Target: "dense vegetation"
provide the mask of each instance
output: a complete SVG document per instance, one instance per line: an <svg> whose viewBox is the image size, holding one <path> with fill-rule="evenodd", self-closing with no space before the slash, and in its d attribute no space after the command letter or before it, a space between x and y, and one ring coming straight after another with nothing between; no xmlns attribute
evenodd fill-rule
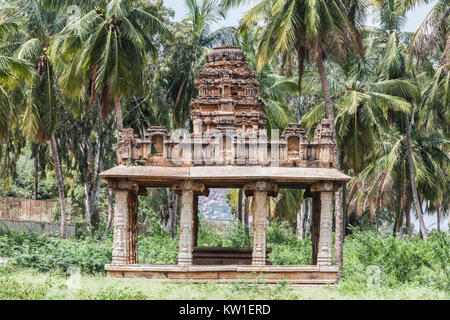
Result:
<svg viewBox="0 0 450 320"><path fill-rule="evenodd" d="M354 230L353 236L346 237L344 245L344 279L340 285L341 290L352 292L363 292L370 287L369 278L374 276L374 271L379 273L372 286L384 288L398 288L402 286L416 286L450 292L450 233L432 233L427 243L418 238L409 239L408 237L395 238L391 235L386 237L377 236L374 232L368 231L362 232ZM10 231L0 230L0 256L11 259L9 264L11 268L31 268L41 272L49 272L63 276L67 274L70 266L77 266L84 275L104 274L104 265L111 262L112 239L104 241L90 237L82 239L62 239L28 233L22 234ZM269 226L267 238L268 246L274 250L268 258L274 265L301 264L311 264L311 244L310 237L300 241L285 225L274 223ZM171 239L167 234L147 236L139 235L139 263L175 263L177 256L177 239ZM199 243L206 246L246 246L249 240L242 238L242 229L237 227L230 233L218 234L208 228L202 228L200 232Z"/></svg>
<svg viewBox="0 0 450 320"><path fill-rule="evenodd" d="M291 122L302 123L310 138L323 117L332 120L336 167L353 178L334 195L335 264L340 265L344 256L344 288L364 288L368 269L372 265L380 268L382 285L388 287L411 283L428 287L448 289L449 235L440 231L440 218L449 214L450 42L450 3L446 0L395 0L373 1L335 0L262 0L244 14L239 26L216 29L215 25L226 17L228 10L249 1L243 0L184 0L187 13L182 21L174 22L174 12L164 7L162 1L126 0L83 0L74 7L67 0L0 0L0 195L40 199L59 198L57 218L61 223L61 238L65 238L65 225L68 214L82 231L75 240L0 231L0 257L11 257L15 266L64 273L69 265L77 265L85 273L103 272L103 265L111 260L111 223L114 210L114 194L99 177L100 172L114 166L118 133L127 126L142 136L148 126L163 125L172 130L191 127L189 102L197 94L194 84L208 50L221 43L234 44L246 53L250 68L257 73L268 129L283 129ZM304 190L280 190L279 195L268 201L269 218L268 245L274 249L269 259L275 264L310 264L311 203L304 199ZM139 200L139 221L151 228L151 236L140 236L139 261L149 263L172 262L176 261L178 199L171 189L155 188ZM252 199L236 189L227 194L227 200L241 225L225 237L203 230L199 236L199 245L250 246L248 222L252 212ZM405 32L403 28L407 11L430 2L434 5L416 32ZM436 215L436 232L425 226L423 214ZM413 233L412 214L419 221L420 238ZM375 17L377 27L365 26L367 16ZM14 288L17 283L1 281L4 288ZM71 201L71 212L65 207L68 197Z"/></svg>
<svg viewBox="0 0 450 320"><path fill-rule="evenodd" d="M377 230L385 223L393 222L393 233L403 232L403 225L412 236L411 213L417 217L423 239L429 234L423 222L423 208L438 219L448 214L448 152L449 104L450 98L449 54L450 50L449 1L437 0L416 33L403 32L402 28L408 11L428 1L389 0L381 1L264 0L244 14L239 26L215 29L214 25L225 18L229 8L239 6L245 0L185 0L187 15L181 22L173 22L174 12L164 7L162 1L98 0L81 1L75 8L66 1L34 0L11 0L0 4L0 142L1 194L38 199L60 198L59 214L64 222L68 214L91 231L110 226L114 196L98 176L100 172L115 165L115 152L118 130L129 126L141 135L151 125L164 125L171 129L190 128L190 100L197 94L194 84L207 50L221 43L234 44L246 53L250 68L257 73L268 129L284 129L289 122L301 122L310 135L321 118L327 117L335 122L336 166L354 178L345 188L336 194L335 207L337 245L343 242L344 225L358 225L362 219ZM162 226L175 231L176 199L171 190L153 189L141 207L140 213L159 217ZM292 225L304 202L303 191L282 190L269 206L271 218L285 219ZM252 209L251 200L237 190L232 198L234 211L244 224ZM375 18L379 27L369 27L364 24L369 15ZM72 211L67 213L65 202L70 196Z"/></svg>

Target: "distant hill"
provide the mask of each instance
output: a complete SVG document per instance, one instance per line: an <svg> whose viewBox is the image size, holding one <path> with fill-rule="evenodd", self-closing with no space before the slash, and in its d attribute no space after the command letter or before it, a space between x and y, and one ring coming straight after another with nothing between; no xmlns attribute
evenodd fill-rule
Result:
<svg viewBox="0 0 450 320"><path fill-rule="evenodd" d="M199 206L198 204L199 211L199 215L207 219L211 219L232 220L233 216L230 208L225 200L225 193L231 189L210 189L209 193L209 197L199 197Z"/></svg>

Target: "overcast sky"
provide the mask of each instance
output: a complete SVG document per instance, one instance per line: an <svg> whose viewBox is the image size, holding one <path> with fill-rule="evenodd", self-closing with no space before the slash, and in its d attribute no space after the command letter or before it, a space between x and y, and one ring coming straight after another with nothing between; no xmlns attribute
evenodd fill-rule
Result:
<svg viewBox="0 0 450 320"><path fill-rule="evenodd" d="M405 32L406 31L414 32L418 28L425 17L436 1L434 1L427 5L423 5L408 13L407 16L407 20L403 28ZM249 4L230 10L227 14L227 19L217 24L217 27L228 26L237 26L243 14L254 5L259 1L255 0L249 2ZM184 3L184 0L163 0L164 6L171 8L175 11L175 20L179 21L186 15L186 11ZM374 21L369 21L373 19L369 19L368 24L374 25Z"/></svg>
<svg viewBox="0 0 450 320"><path fill-rule="evenodd" d="M408 13L406 22L403 28L404 31L415 32L420 25L436 1L434 1L427 5L423 5ZM226 19L217 24L217 28L224 26L237 26L243 14L255 4L257 0L253 1L250 1L250 4L244 5L242 7L231 10L227 13ZM171 8L175 11L175 20L178 21L182 20L186 14L186 8L185 10L184 0L163 0L164 6ZM430 230L436 227L436 216L425 215L424 218L426 227ZM448 230L449 227L447 218L441 218L441 230ZM417 220L413 218L414 230L419 231L419 224ZM369 18L367 24L371 25L375 25L376 23L373 19ZM414 211L412 210L412 217L414 216Z"/></svg>

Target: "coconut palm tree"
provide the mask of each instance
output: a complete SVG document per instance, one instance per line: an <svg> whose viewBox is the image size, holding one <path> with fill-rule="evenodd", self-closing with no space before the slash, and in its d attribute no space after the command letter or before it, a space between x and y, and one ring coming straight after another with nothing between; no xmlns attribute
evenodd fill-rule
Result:
<svg viewBox="0 0 450 320"><path fill-rule="evenodd" d="M402 79L386 80L378 80L373 71L378 58L369 56L365 59L352 59L348 64L334 67L328 78L332 86L331 98L335 101L336 125L336 130L338 134L338 139L347 157L345 162L347 167L359 172L364 166L363 160L369 155L378 131L388 126L387 115L389 110L393 111L410 112L411 104L402 96L417 96L419 91L415 84L407 80ZM301 123L308 128L315 126L326 114L324 102L321 102L315 106L302 118ZM306 71L305 76L306 81L303 91L312 95L319 95L320 87L319 75L313 71Z"/></svg>
<svg viewBox="0 0 450 320"><path fill-rule="evenodd" d="M405 66L405 46L398 38L396 32L392 32L390 38L394 50L390 50L390 46L387 47L385 58L381 63L381 69L382 75L389 79L396 79L408 77ZM416 184L416 174L413 161L411 142L411 125L408 113L402 114L403 120L403 128L406 134L406 144L408 159L408 163L414 208L418 217L420 227L423 239L427 240L428 236L424 222L422 208L420 204ZM411 101L415 98L410 96L406 98Z"/></svg>
<svg viewBox="0 0 450 320"><path fill-rule="evenodd" d="M334 122L333 106L324 63L325 59L332 57L337 60L344 61L349 53L357 51L362 55L362 48L359 34L347 15L341 2L337 1L313 0L301 0L295 1L279 0L275 1L269 0L263 0L244 15L240 28L247 28L253 23L263 19L267 20L257 48L258 66L262 66L264 62L271 59L274 55L296 50L299 64L298 86L300 89L304 62L308 59L315 62L318 68L327 117L330 121L334 141L337 141ZM342 265L343 221L342 192L341 187L336 194L336 227L337 237L335 255L335 264ZM340 170L339 153L336 145L335 152L336 166ZM226 1L225 5L230 6L237 3L237 1Z"/></svg>
<svg viewBox="0 0 450 320"><path fill-rule="evenodd" d="M202 65L202 59L208 50L219 44L234 44L233 28L228 27L224 27L213 30L214 25L225 17L220 10L219 0L185 0L184 2L187 13L185 17L182 21L182 30L177 33L177 42L183 44L184 41L185 50L181 48L177 52L173 52L173 57L182 56L178 60L177 71L171 80L168 94L174 97L173 115L174 121L175 128L184 128L190 113L190 101L195 96L196 92L194 85L197 74Z"/></svg>
<svg viewBox="0 0 450 320"><path fill-rule="evenodd" d="M407 135L393 125L389 130L382 132L380 138L376 142L374 150L376 151L375 160L368 163L366 167L349 182L350 212L354 211L359 215L368 210L371 214L376 213L376 207L380 208L384 206L394 212L397 225L394 229L394 233L402 223L402 216L405 215L408 220L412 192L411 185L407 183L410 179L408 148L406 143ZM415 131L411 138L412 161L416 175L417 189L421 191L423 201L432 201L436 204L440 199L440 195L444 195L447 178L444 169L449 160L448 156L441 148L449 143L442 136L436 135L429 136L425 133Z"/></svg>
<svg viewBox="0 0 450 320"><path fill-rule="evenodd" d="M13 57L10 50L4 48L8 47L7 38L13 34L17 34L20 29L21 20L17 11L14 7L5 7L0 9L0 39L1 43L0 56L0 140L6 137L12 124L17 123L17 117L18 111L9 94L13 90L19 87L21 80L31 78L34 70L32 64L25 60L20 58Z"/></svg>
<svg viewBox="0 0 450 320"><path fill-rule="evenodd" d="M446 71L445 66L441 66L436 70L432 69L421 73L417 76L418 81L420 81L423 89L423 98L420 107L420 113L418 121L418 130L424 130L430 133L440 131L448 136L450 120L450 72Z"/></svg>
<svg viewBox="0 0 450 320"><path fill-rule="evenodd" d="M102 120L106 120L110 108L114 103L117 127L119 131L123 128L121 101L143 90L143 71L145 67L147 52L154 56L158 53L153 41L155 36L170 38L171 34L161 21L150 12L145 4L129 0L101 1L93 8L83 15L66 26L54 39L51 49L51 54L58 76L61 89L73 98L83 99L86 91L90 92L90 104L92 108L97 95L100 99L101 115Z"/></svg>
<svg viewBox="0 0 450 320"><path fill-rule="evenodd" d="M438 54L441 66L446 66L447 72L450 65L450 35L448 31L450 27L450 22L449 18L450 10L450 3L445 0L437 0L434 4L414 34L409 44L408 49L410 55L414 54L418 61L425 59L428 55ZM398 3L397 13L402 15L420 5L432 2L431 0L399 0Z"/></svg>
<svg viewBox="0 0 450 320"><path fill-rule="evenodd" d="M23 106L23 99L24 91L21 89L30 82L34 71L33 66L28 62L22 59L14 58L13 53L15 48L12 44L14 38L20 33L20 29L23 21L16 9L12 6L4 5L0 10L0 170L2 173L2 184L4 188L9 188L9 176L14 176L16 172L16 162L25 141L20 131L20 116Z"/></svg>
<svg viewBox="0 0 450 320"><path fill-rule="evenodd" d="M50 141L52 150L56 177L57 181L61 214L61 237L65 237L66 225L66 210L62 172L58 151L58 143L55 137L58 121L59 105L57 100L56 81L53 69L48 53L48 47L51 35L59 31L61 23L56 12L50 11L43 1L35 0L16 0L11 2L24 21L19 39L20 45L14 54L17 59L25 60L33 66L35 71L30 85L24 88L25 95L24 102L26 106L23 115L21 128L28 141L39 143Z"/></svg>
<svg viewBox="0 0 450 320"><path fill-rule="evenodd" d="M294 78L281 76L275 73L273 63L268 61L261 67L257 73L257 80L260 85L259 90L259 96L264 104L264 112L267 118L267 122L266 127L269 134L271 129L284 130L290 122L294 120L293 115L289 107L287 99L288 95L294 96L298 94L298 90L296 82ZM238 48L245 52L247 56L247 61L250 69L256 73L257 67L256 44L262 30L256 27L253 31L248 30L236 35L236 41Z"/></svg>

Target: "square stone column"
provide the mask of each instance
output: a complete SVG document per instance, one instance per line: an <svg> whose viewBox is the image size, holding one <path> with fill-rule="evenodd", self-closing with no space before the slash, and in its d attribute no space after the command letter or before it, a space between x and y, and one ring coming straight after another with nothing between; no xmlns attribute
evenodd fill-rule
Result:
<svg viewBox="0 0 450 320"><path fill-rule="evenodd" d="M180 230L179 246L178 251L178 265L192 265L193 261L193 248L195 239L194 234L195 227L194 212L196 206L194 202L195 196L196 194L203 193L206 189L204 185L193 181L187 181L175 184L173 187L174 191L181 194Z"/></svg>
<svg viewBox="0 0 450 320"><path fill-rule="evenodd" d="M199 226L198 207L198 199L199 195L198 194L194 194L193 205L194 209L193 212L193 247L196 247L198 244L198 234Z"/></svg>
<svg viewBox="0 0 450 320"><path fill-rule="evenodd" d="M267 192L261 191L254 191L254 197L253 230L253 246L252 261L252 265L265 265L266 255L266 235L267 213L266 202Z"/></svg>
<svg viewBox="0 0 450 320"><path fill-rule="evenodd" d="M276 196L278 192L278 188L276 184L264 181L259 181L255 183L244 185L244 191L247 196L254 195L253 204L253 242L252 265L265 265L266 261L266 235L267 217L268 211L266 205L266 200L267 196Z"/></svg>
<svg viewBox="0 0 450 320"><path fill-rule="evenodd" d="M315 184L311 188L311 192L316 192L320 195L315 199L320 199L320 209L319 232L319 236L317 258L317 265L332 265L332 204L333 194L335 190L334 183L324 182Z"/></svg>
<svg viewBox="0 0 450 320"><path fill-rule="evenodd" d="M320 198L320 193L316 192L317 193L312 193L312 206L311 229L312 251L312 264L317 266L317 261L319 245L320 229L320 219L321 215Z"/></svg>
<svg viewBox="0 0 450 320"><path fill-rule="evenodd" d="M110 184L110 185L115 191L115 210L113 223L114 225L114 234L112 260L112 264L137 264L137 243L138 229L137 225L138 193L139 188L137 184L127 181L121 181Z"/></svg>
<svg viewBox="0 0 450 320"><path fill-rule="evenodd" d="M192 252L193 246L193 221L194 191L187 189L182 191L181 196L180 230L179 245L178 260L178 264L192 264L193 258Z"/></svg>

